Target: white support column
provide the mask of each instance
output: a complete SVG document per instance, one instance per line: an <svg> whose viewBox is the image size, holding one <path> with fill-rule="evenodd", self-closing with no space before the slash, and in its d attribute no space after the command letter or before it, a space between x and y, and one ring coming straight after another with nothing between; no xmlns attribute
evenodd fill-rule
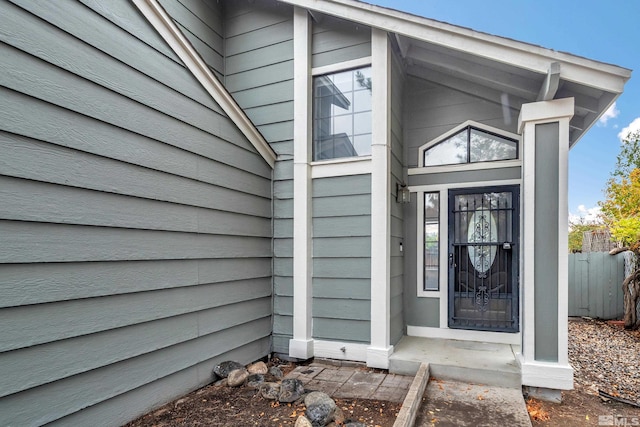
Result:
<svg viewBox="0 0 640 427"><path fill-rule="evenodd" d="M527 386L554 389L573 389L573 370L568 361L568 265L567 245L568 221L568 174L569 122L574 113L574 98L562 99L523 104L519 119L519 131L523 136L523 221L522 250L523 266L522 282L523 291L522 314L523 318L522 343L522 352L519 356L522 372L522 383ZM536 310L535 306L536 290L535 260L536 213L535 209L536 197L536 126L549 123L558 123L558 199L547 201L558 205L558 231L557 252L558 256L557 297L558 334L557 339L557 361L546 361L536 360Z"/></svg>
<svg viewBox="0 0 640 427"><path fill-rule="evenodd" d="M390 187L390 74L391 56L387 32L373 28L372 33L372 149L371 208L371 345L367 350L367 365L371 367L388 368L389 357L394 350L390 343Z"/></svg>
<svg viewBox="0 0 640 427"><path fill-rule="evenodd" d="M311 78L310 45L311 23L307 10L295 6L294 11L294 167L293 258L293 336L289 343L289 356L301 359L313 358L312 317L312 269L311 170L310 166L311 154L310 144L311 130Z"/></svg>

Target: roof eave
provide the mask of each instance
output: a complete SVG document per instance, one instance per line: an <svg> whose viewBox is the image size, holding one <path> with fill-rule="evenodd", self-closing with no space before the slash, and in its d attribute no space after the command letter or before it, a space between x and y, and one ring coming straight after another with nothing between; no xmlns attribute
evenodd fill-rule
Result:
<svg viewBox="0 0 640 427"><path fill-rule="evenodd" d="M479 32L469 29L354 0L279 0L286 3L342 18L415 39L457 50L543 74L547 73L550 62L561 62L561 78L612 93L622 93L624 85L631 75L631 70L613 65L497 36Z"/></svg>

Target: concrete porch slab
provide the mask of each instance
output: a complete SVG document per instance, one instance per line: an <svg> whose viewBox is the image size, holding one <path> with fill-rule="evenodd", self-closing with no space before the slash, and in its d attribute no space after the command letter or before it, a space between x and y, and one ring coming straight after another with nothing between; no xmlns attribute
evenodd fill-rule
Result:
<svg viewBox="0 0 640 427"><path fill-rule="evenodd" d="M415 375L421 362L429 362L432 378L463 381L473 383L521 389L521 373L515 355L519 348L508 344L501 344L431 338L411 337L405 336L396 344L394 353L389 359L389 372L404 375Z"/></svg>
<svg viewBox="0 0 640 427"><path fill-rule="evenodd" d="M428 385L423 398L423 403L418 411L415 427L442 426L461 426L476 427L485 426L489 427L498 426L531 427L531 423L521 391L511 388L470 384L462 382L439 380L431 380Z"/></svg>

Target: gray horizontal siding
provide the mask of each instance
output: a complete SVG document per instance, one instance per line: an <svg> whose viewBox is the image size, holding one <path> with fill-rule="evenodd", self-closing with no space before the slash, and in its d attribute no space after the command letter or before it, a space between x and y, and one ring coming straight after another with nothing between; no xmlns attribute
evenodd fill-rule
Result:
<svg viewBox="0 0 640 427"><path fill-rule="evenodd" d="M395 202L397 195L397 185L407 183L404 161L403 138L403 101L405 80L402 66L394 51L392 55L391 74L391 96L390 101L391 133L391 192L390 196L392 208L390 212L390 242L391 246L390 275L391 288L390 315L390 340L392 345L397 343L402 337L405 330L403 311L404 251L400 251L400 246L404 247L404 207Z"/></svg>
<svg viewBox="0 0 640 427"><path fill-rule="evenodd" d="M371 32L370 28L365 26L337 18L326 16L318 23L314 21L312 39L312 67L318 67L351 60L371 56Z"/></svg>
<svg viewBox="0 0 640 427"><path fill-rule="evenodd" d="M293 329L291 298L293 291L293 116L293 12L291 7L277 2L250 2L242 0L225 2L223 7L224 25L225 75L224 82L226 87L278 155L273 174L273 197L274 307L273 352L288 354L288 345Z"/></svg>
<svg viewBox="0 0 640 427"><path fill-rule="evenodd" d="M123 0L34 2L18 0L0 3L0 199L0 235L4 236L0 251L0 323L0 425L41 425L49 422L70 425L120 425L158 405L209 382L213 365L229 357L247 363L270 352L272 324L272 171L241 132L185 68L131 3ZM222 42L210 24L219 27L216 8L200 0L162 1L188 35L218 50ZM209 21L192 21L195 12Z"/></svg>
<svg viewBox="0 0 640 427"><path fill-rule="evenodd" d="M370 324L370 312L371 230L370 225L371 203L371 175L356 175L354 176L314 179L312 185L313 211L313 336L318 339L341 340L357 342L369 342L370 332L366 331ZM334 325L338 319L345 321L338 328Z"/></svg>
<svg viewBox="0 0 640 427"><path fill-rule="evenodd" d="M472 120L517 134L517 120L519 111L508 108L504 110L502 105L484 100L467 94L414 77L408 77L406 81L404 111L404 141L408 167L419 167L418 148L422 145L438 137L446 132L468 120Z"/></svg>
<svg viewBox="0 0 640 427"><path fill-rule="evenodd" d="M210 68L219 75L224 75L224 58L222 28L222 6L220 2L208 2L204 0L159 0L162 6L172 18L178 27Z"/></svg>

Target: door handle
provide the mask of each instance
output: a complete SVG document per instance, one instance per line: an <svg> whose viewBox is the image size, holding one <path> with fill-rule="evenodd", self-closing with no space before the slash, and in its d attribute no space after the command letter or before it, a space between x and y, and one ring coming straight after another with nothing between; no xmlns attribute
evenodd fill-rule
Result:
<svg viewBox="0 0 640 427"><path fill-rule="evenodd" d="M449 253L449 266L451 267L455 267L454 260L454 255L453 253Z"/></svg>

